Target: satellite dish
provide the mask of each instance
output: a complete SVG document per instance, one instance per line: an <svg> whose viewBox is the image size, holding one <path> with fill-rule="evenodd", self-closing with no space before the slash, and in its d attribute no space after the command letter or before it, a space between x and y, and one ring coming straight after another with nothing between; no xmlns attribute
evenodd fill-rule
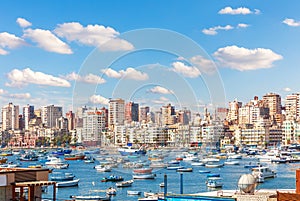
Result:
<svg viewBox="0 0 300 201"><path fill-rule="evenodd" d="M256 179L253 175L249 174L245 174L241 176L238 182L238 187L241 192L246 193L253 194L256 187Z"/></svg>

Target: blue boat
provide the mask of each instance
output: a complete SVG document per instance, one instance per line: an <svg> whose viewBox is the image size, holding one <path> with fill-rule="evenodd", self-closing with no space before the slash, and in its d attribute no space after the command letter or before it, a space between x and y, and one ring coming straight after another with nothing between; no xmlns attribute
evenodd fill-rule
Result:
<svg viewBox="0 0 300 201"><path fill-rule="evenodd" d="M52 152L52 154L56 155L60 155L69 154L72 152L72 149L62 149L61 148L57 149L57 150Z"/></svg>
<svg viewBox="0 0 300 201"><path fill-rule="evenodd" d="M207 178L212 177L220 177L220 174L214 173L209 173L211 174L207 174Z"/></svg>

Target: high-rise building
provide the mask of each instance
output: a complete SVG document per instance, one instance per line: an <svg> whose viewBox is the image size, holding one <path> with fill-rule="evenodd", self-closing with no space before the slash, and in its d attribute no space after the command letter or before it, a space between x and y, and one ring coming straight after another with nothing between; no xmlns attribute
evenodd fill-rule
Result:
<svg viewBox="0 0 300 201"><path fill-rule="evenodd" d="M291 121L298 120L300 116L300 93L293 93L295 94L287 95L286 98L285 103L285 107L286 119Z"/></svg>
<svg viewBox="0 0 300 201"><path fill-rule="evenodd" d="M43 106L42 109L41 114L42 122L46 127L53 128L56 126L56 119L57 119L63 116L62 113L62 107L51 105L47 106Z"/></svg>
<svg viewBox="0 0 300 201"><path fill-rule="evenodd" d="M139 110L139 120L140 122L144 121L147 122L147 115L150 111L150 108L147 106L143 106L145 107L140 107Z"/></svg>
<svg viewBox="0 0 300 201"><path fill-rule="evenodd" d="M15 105L12 104L14 103L9 103L9 104L3 107L2 110L2 129L3 131L7 130L18 130L19 128L19 106Z"/></svg>
<svg viewBox="0 0 300 201"><path fill-rule="evenodd" d="M236 124L238 123L239 109L240 108L242 107L242 102L238 102L236 99L233 102L229 102L229 108L227 116L228 123L229 121L232 124Z"/></svg>
<svg viewBox="0 0 300 201"><path fill-rule="evenodd" d="M74 128L75 124L75 114L71 111L70 111L66 113L67 123L68 121L68 131L74 130L75 126Z"/></svg>
<svg viewBox="0 0 300 201"><path fill-rule="evenodd" d="M139 104L132 102L128 102L127 104L126 102L125 109L125 119L127 123L130 123L134 121L134 122L138 122L139 114Z"/></svg>
<svg viewBox="0 0 300 201"><path fill-rule="evenodd" d="M267 93L267 94L263 96L263 101L269 109L269 113L272 122L275 122L280 125L282 124L282 119L283 121L282 114L281 97L279 94L271 93Z"/></svg>
<svg viewBox="0 0 300 201"><path fill-rule="evenodd" d="M24 124L25 130L28 130L29 128L29 124L30 120L34 118L35 117L34 110L34 106L27 104L27 105L23 107L23 114Z"/></svg>
<svg viewBox="0 0 300 201"><path fill-rule="evenodd" d="M102 144L101 143L101 139L102 133L105 128L106 120L105 118L106 114L102 111L96 109L92 110L86 110L83 114L83 121L82 134L81 132L82 137L82 141L84 144L93 146Z"/></svg>
<svg viewBox="0 0 300 201"><path fill-rule="evenodd" d="M108 121L109 127L113 127L117 125L124 125L125 117L125 101L122 99L111 99L109 102L109 106Z"/></svg>
<svg viewBox="0 0 300 201"><path fill-rule="evenodd" d="M178 114L178 118L177 123L180 123L184 125L190 124L189 123L191 119L191 111L187 109L183 109L183 110L178 111L177 116Z"/></svg>
<svg viewBox="0 0 300 201"><path fill-rule="evenodd" d="M162 125L171 125L177 122L174 121L176 121L174 117L175 117L175 107L170 104L169 104L165 106L162 106L161 110L162 120Z"/></svg>

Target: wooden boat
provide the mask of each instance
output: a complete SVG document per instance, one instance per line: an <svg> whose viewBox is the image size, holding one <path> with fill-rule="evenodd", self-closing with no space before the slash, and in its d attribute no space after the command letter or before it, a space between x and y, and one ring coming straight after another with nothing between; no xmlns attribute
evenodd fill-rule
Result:
<svg viewBox="0 0 300 201"><path fill-rule="evenodd" d="M86 155L80 154L65 154L64 157L65 160L83 160L85 156Z"/></svg>
<svg viewBox="0 0 300 201"><path fill-rule="evenodd" d="M137 169L133 169L133 173L138 174L147 174L152 173L153 168L139 168Z"/></svg>
<svg viewBox="0 0 300 201"><path fill-rule="evenodd" d="M81 196L71 196L72 200L75 201L109 201L111 200L109 196L107 197L100 196L96 195L86 195Z"/></svg>
<svg viewBox="0 0 300 201"><path fill-rule="evenodd" d="M119 182L116 183L116 187L127 187L131 186L134 181L135 180L129 180L125 181Z"/></svg>
<svg viewBox="0 0 300 201"><path fill-rule="evenodd" d="M77 180L64 181L56 183L56 187L60 188L61 187L69 187L78 186L79 180L80 179L75 179Z"/></svg>
<svg viewBox="0 0 300 201"><path fill-rule="evenodd" d="M119 176L111 175L112 176L102 178L101 181L102 182L110 182L108 181L114 182L123 181L124 180L123 177Z"/></svg>
<svg viewBox="0 0 300 201"><path fill-rule="evenodd" d="M134 176L133 174L133 179L154 179L155 177L155 175L153 174L135 174Z"/></svg>
<svg viewBox="0 0 300 201"><path fill-rule="evenodd" d="M175 171L179 172L192 172L193 170L193 168L180 168Z"/></svg>
<svg viewBox="0 0 300 201"><path fill-rule="evenodd" d="M6 163L8 159L5 157L1 157L0 160L0 164L2 164Z"/></svg>
<svg viewBox="0 0 300 201"><path fill-rule="evenodd" d="M128 195L140 195L141 193L141 191L137 191L129 190L127 192Z"/></svg>

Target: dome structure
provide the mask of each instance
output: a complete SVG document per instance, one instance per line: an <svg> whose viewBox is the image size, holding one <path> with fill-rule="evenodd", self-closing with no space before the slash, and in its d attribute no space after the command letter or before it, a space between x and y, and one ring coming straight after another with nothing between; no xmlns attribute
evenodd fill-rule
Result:
<svg viewBox="0 0 300 201"><path fill-rule="evenodd" d="M246 193L254 193L254 191L256 187L256 179L253 175L249 174L245 174L241 176L238 182L238 187L241 192Z"/></svg>

